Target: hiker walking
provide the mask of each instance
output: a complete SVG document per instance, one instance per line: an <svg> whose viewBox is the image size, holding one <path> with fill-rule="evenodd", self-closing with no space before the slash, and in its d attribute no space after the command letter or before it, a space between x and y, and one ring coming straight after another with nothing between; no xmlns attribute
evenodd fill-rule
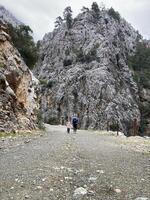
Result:
<svg viewBox="0 0 150 200"><path fill-rule="evenodd" d="M70 131L71 127L72 129L72 125L69 119L68 120L66 124L67 128L67 132L69 135Z"/></svg>
<svg viewBox="0 0 150 200"><path fill-rule="evenodd" d="M78 119L77 115L74 115L72 118L72 124L74 133L76 133L79 121L79 117Z"/></svg>

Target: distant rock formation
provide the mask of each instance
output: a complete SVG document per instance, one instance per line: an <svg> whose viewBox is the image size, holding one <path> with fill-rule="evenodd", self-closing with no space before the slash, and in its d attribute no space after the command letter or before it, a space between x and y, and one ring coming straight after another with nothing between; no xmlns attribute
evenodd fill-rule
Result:
<svg viewBox="0 0 150 200"><path fill-rule="evenodd" d="M138 105L139 98L137 84L134 82L132 74L127 64L127 59L128 55L132 55L135 51L138 34L126 21L117 15L117 17L105 9L102 9L95 14L95 10L84 9L72 22L72 23L69 29L65 23L60 23L58 27L53 32L46 34L40 44L39 60L34 72L40 81L42 85L40 94L41 98L41 109L45 122L50 123L60 123L62 119L72 116L73 113L78 113L80 120L80 126L83 128L106 129L108 128L115 129L116 126L127 135L133 134L134 124L133 126L135 120L138 127L140 120L140 113Z"/></svg>
<svg viewBox="0 0 150 200"><path fill-rule="evenodd" d="M18 51L16 50L11 42L11 38L7 32L7 25L0 21L0 131L11 132L9 131L24 130L30 130L36 128L36 112L35 114L37 108L36 97L34 86L37 84L37 80L32 73L25 64L20 55Z"/></svg>
<svg viewBox="0 0 150 200"><path fill-rule="evenodd" d="M13 16L11 12L10 13L7 9L6 10L4 6L0 5L0 20L4 22L10 23L11 25L15 27L19 25L22 25L23 23L19 21L19 20L14 17L16 16Z"/></svg>

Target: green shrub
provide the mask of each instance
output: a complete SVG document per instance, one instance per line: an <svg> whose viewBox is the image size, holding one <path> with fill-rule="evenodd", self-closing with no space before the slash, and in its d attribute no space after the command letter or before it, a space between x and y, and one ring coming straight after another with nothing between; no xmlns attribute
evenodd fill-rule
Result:
<svg viewBox="0 0 150 200"><path fill-rule="evenodd" d="M39 79L41 85L47 85L47 80L43 79Z"/></svg>
<svg viewBox="0 0 150 200"><path fill-rule="evenodd" d="M98 5L95 1L94 3L93 1L92 6L91 8L93 12L93 16L95 19L99 19L100 10Z"/></svg>
<svg viewBox="0 0 150 200"><path fill-rule="evenodd" d="M0 68L4 68L5 66L5 64L1 62L0 63Z"/></svg>
<svg viewBox="0 0 150 200"><path fill-rule="evenodd" d="M82 48L78 49L80 50L76 50L75 54L76 52L76 61L79 62L84 63L85 61L85 56Z"/></svg>
<svg viewBox="0 0 150 200"><path fill-rule="evenodd" d="M92 62L93 60L97 60L97 49L99 46L99 44L98 44L94 45L94 46L85 56L85 61L88 63Z"/></svg>
<svg viewBox="0 0 150 200"><path fill-rule="evenodd" d="M109 127L111 131L118 131L119 130L119 126L118 123L113 122L112 125L111 123Z"/></svg>
<svg viewBox="0 0 150 200"><path fill-rule="evenodd" d="M47 84L48 89L49 88L51 88L55 85L55 81L51 80L49 80Z"/></svg>
<svg viewBox="0 0 150 200"><path fill-rule="evenodd" d="M72 11L70 6L66 7L63 13L64 19L66 22L66 23L68 30L72 28L73 20L72 15Z"/></svg>
<svg viewBox="0 0 150 200"><path fill-rule="evenodd" d="M115 11L112 7L108 10L108 14L112 17L119 22L120 22L120 16L119 12Z"/></svg>
<svg viewBox="0 0 150 200"><path fill-rule="evenodd" d="M138 42L136 51L134 55L129 57L127 62L129 66L134 72L134 80L137 84L139 89L139 94L140 98L139 107L141 114L140 133L143 134L148 126L148 121L150 114L150 104L147 98L147 103L145 103L145 99L143 99L143 92L142 94L143 88L148 89L150 89L150 48L145 45L147 44L139 42Z"/></svg>
<svg viewBox="0 0 150 200"><path fill-rule="evenodd" d="M48 122L48 124L55 125L61 124L60 123L60 122L58 118L54 117L49 117Z"/></svg>
<svg viewBox="0 0 150 200"><path fill-rule="evenodd" d="M67 66L72 65L72 60L70 59L66 59L68 58L64 59L63 64L63 66Z"/></svg>
<svg viewBox="0 0 150 200"><path fill-rule="evenodd" d="M42 117L42 113L40 109L37 113L37 124L38 128L44 130L45 129L44 124L43 118Z"/></svg>
<svg viewBox="0 0 150 200"><path fill-rule="evenodd" d="M139 42L137 45L137 48L135 54L133 56L129 56L127 62L129 67L133 70L134 70L134 79L137 83L139 87L144 88L150 88L150 48L148 47L143 43Z"/></svg>

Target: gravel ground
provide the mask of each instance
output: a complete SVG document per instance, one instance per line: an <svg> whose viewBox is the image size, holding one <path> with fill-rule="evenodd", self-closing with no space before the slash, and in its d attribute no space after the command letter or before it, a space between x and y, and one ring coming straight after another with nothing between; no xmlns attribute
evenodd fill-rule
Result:
<svg viewBox="0 0 150 200"><path fill-rule="evenodd" d="M24 136L20 136L5 138L0 138L0 200L11 200L9 199L20 200L30 199L35 200L72 200L76 199L89 200L134 200L139 197L146 198L142 200L150 200L150 144L148 139L129 139L121 136L117 137L112 135L106 135L102 132L84 131L78 131L77 134L67 134L65 127L59 126L51 126L47 125L46 131L43 133L32 134Z"/></svg>

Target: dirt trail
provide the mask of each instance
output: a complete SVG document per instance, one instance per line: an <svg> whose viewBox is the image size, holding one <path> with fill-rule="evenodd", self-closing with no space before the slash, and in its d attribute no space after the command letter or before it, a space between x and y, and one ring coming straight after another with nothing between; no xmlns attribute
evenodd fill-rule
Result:
<svg viewBox="0 0 150 200"><path fill-rule="evenodd" d="M46 132L42 134L29 135L25 136L19 136L11 138L0 139L0 200L8 200L12 199L17 200L23 200L27 199L38 200L71 200L75 199L90 200L134 200L139 197L150 198L150 156L149 152L137 152L130 148L131 142L122 142L126 139L120 139L120 137L104 135L97 132L87 131L78 131L77 134L67 134L65 128L61 126L47 126ZM148 149L150 144L146 143Z"/></svg>

